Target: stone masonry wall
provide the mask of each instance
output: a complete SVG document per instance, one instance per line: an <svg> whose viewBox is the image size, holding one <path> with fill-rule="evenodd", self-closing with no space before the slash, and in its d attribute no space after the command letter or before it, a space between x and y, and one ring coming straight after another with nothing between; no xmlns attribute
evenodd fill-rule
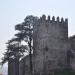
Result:
<svg viewBox="0 0 75 75"><path fill-rule="evenodd" d="M70 59L70 63L71 67L75 72L75 34L73 37L72 35L69 39L70 45L71 49L70 47L71 51L70 56L71 54Z"/></svg>
<svg viewBox="0 0 75 75"><path fill-rule="evenodd" d="M50 20L50 16L49 15L47 20L46 21L46 17L47 16L43 15L34 26L34 30L33 33L34 31L33 37L34 35L33 40L34 52L33 52L35 57L33 67L33 71L34 75L38 75L42 74L40 75L44 74L47 75L51 73L49 72L55 69L62 69L66 67L66 61L67 55L66 55L68 48L69 50L68 43L68 22L66 18L65 22L62 17L61 21L59 21L59 17L58 16L56 21L55 22L55 18L53 15L52 20Z"/></svg>

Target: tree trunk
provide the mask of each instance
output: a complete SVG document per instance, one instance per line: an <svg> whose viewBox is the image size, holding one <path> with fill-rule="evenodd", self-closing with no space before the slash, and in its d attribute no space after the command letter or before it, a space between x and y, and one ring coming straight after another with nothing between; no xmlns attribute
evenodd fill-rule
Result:
<svg viewBox="0 0 75 75"><path fill-rule="evenodd" d="M29 46L30 50L29 54L30 60L30 74L33 75L32 73L33 69L32 64L32 56L31 51L32 53L31 44L31 36L30 39Z"/></svg>

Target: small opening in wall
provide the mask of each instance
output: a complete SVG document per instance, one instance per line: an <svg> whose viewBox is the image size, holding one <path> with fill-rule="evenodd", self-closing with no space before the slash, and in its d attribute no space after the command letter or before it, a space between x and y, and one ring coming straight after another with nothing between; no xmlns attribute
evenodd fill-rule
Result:
<svg viewBox="0 0 75 75"><path fill-rule="evenodd" d="M46 45L45 50L48 51L48 47Z"/></svg>

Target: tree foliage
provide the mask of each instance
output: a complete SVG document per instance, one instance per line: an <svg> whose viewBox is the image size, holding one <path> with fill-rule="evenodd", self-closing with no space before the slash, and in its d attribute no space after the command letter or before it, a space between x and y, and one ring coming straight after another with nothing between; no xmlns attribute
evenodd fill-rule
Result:
<svg viewBox="0 0 75 75"><path fill-rule="evenodd" d="M8 61L8 63L10 59L13 59L18 61L17 64L18 65L16 69L18 69L18 73L19 71L19 63L18 63L20 59L20 58L24 56L25 52L29 52L28 53L30 57L30 69L32 72L32 55L31 57L32 52L33 48L32 50L33 46L33 27L35 24L35 23L38 19L38 18L31 15L29 16L28 16L23 20L25 21L20 24L18 24L15 26L15 30L19 31L15 34L15 38L13 38L10 40L8 40L7 47L5 48L7 48L5 53L4 54L4 58L3 56L2 62L3 64ZM26 43L26 45L22 45L22 41ZM18 74L19 73L15 74L18 75ZM9 64L8 65L9 67Z"/></svg>
<svg viewBox="0 0 75 75"><path fill-rule="evenodd" d="M32 75L32 57L33 43L33 27L35 24L35 22L39 19L37 17L33 17L32 15L28 16L24 19L24 22L15 26L15 30L18 30L20 32L17 34L15 34L15 36L20 37L21 35L21 39L27 43L28 45L29 50L30 62L30 67L31 75Z"/></svg>

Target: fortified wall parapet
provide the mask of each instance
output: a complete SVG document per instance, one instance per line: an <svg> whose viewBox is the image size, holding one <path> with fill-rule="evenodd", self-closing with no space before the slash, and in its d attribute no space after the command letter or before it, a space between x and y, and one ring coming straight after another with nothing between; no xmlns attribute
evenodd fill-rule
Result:
<svg viewBox="0 0 75 75"><path fill-rule="evenodd" d="M38 30L36 31L38 32L40 28L44 29L45 31L46 29L49 30L51 32L55 32L54 31L62 33L60 34L62 35L59 35L67 39L68 37L68 19L66 18L65 20L62 16L62 18L59 18L59 16L57 17L53 16L53 17L48 16L47 18L46 15L41 15L43 16L39 18L37 22L34 26L34 31ZM53 30L53 31L52 30L52 29L49 28L53 28Z"/></svg>
<svg viewBox="0 0 75 75"><path fill-rule="evenodd" d="M63 17L61 18L53 16L52 19L49 15L46 19L46 15L42 15L42 18L41 16L39 20L42 21L47 21L48 23L48 21L52 23L54 22L57 23L61 23L68 24L68 19L66 18L65 20Z"/></svg>

